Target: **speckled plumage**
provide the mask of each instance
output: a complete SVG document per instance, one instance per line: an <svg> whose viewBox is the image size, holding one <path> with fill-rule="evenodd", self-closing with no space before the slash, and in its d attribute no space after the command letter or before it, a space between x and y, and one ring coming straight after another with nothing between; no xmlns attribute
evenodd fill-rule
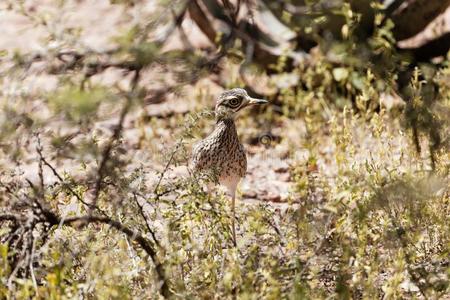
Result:
<svg viewBox="0 0 450 300"><path fill-rule="evenodd" d="M226 187L232 199L232 205L233 217L232 219L233 241L236 246L235 223L235 193L238 183L245 175L247 168L247 163L246 154L243 146L239 140L234 121L234 118L237 112L250 105L267 103L266 100L250 98L245 90L237 88L223 92L217 99L215 108L216 120L216 125L214 131L207 137L194 145L192 155L192 166L195 173L205 173L211 177L214 183L219 183Z"/></svg>
<svg viewBox="0 0 450 300"><path fill-rule="evenodd" d="M195 171L208 173L215 182L226 186L233 197L234 190L232 191L234 183L237 184L242 177L244 177L247 169L247 161L245 151L243 146L239 140L233 119L218 120L214 131L208 137L194 145L192 159L193 166Z"/></svg>

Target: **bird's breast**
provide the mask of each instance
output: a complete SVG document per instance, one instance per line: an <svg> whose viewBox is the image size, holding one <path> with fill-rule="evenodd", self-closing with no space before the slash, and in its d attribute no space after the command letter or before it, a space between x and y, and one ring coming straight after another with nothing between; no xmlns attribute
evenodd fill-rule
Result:
<svg viewBox="0 0 450 300"><path fill-rule="evenodd" d="M243 146L239 140L234 123L226 123L224 122L217 125L213 133L205 139L196 144L193 149L193 159L194 169L201 171L205 171L214 173L216 178L220 181L220 178L243 178L246 172L247 166L246 154Z"/></svg>

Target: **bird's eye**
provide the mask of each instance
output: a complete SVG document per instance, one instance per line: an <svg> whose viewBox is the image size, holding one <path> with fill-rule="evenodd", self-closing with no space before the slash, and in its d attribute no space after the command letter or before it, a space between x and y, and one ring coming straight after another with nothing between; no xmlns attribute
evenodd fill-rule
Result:
<svg viewBox="0 0 450 300"><path fill-rule="evenodd" d="M233 98L229 100L229 104L233 107L237 107L240 103L240 100L236 98Z"/></svg>

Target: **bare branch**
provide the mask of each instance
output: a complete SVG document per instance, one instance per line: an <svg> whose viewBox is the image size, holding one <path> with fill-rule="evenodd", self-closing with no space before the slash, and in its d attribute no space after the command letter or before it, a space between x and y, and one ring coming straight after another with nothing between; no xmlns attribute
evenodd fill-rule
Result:
<svg viewBox="0 0 450 300"><path fill-rule="evenodd" d="M77 227L77 224L83 224L97 223L106 224L125 234L129 239L134 241L138 243L141 247L150 257L155 265L155 269L159 279L162 283L160 289L163 296L167 298L171 297L172 293L169 288L169 284L168 281L163 264L159 260L155 249L153 245L145 238L138 232L131 229L119 222L107 217L103 217L93 216L88 215L86 216L68 218L64 220L59 220L58 224L52 224L57 226L60 222L64 225L73 226Z"/></svg>
<svg viewBox="0 0 450 300"><path fill-rule="evenodd" d="M133 198L135 202L139 209L140 214L144 221L146 225L146 227L148 231L151 235L156 245L160 248L161 246L159 242L156 237L154 230L151 228L147 218L145 214L143 205L140 204L136 194L136 192L133 196Z"/></svg>
<svg viewBox="0 0 450 300"><path fill-rule="evenodd" d="M107 163L111 157L111 152L113 148L114 143L118 140L121 134L123 128L123 124L126 116L131 106L132 99L132 95L127 95L126 102L122 110L120 115L119 120L108 143L102 153L102 157L97 173L97 178L94 189L94 194L90 208L90 215L92 212L93 207L96 207L97 203L102 187L103 180L105 176L107 169L106 170ZM136 70L135 74L132 81L131 94L135 91L139 80L140 74L140 70Z"/></svg>
<svg viewBox="0 0 450 300"><path fill-rule="evenodd" d="M38 155L39 153L40 160L44 165L48 167L57 178L60 182L71 194L77 198L77 200L88 207L94 208L98 211L105 216L107 215L104 211L97 207L93 206L85 201L84 200L70 185L71 184L66 184L63 178L53 166L47 161L43 155L42 151L39 147L38 151Z"/></svg>

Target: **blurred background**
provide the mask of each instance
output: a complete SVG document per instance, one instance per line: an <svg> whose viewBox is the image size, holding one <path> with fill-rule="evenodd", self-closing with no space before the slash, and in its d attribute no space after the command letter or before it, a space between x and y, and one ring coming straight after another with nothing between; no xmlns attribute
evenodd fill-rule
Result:
<svg viewBox="0 0 450 300"><path fill-rule="evenodd" d="M108 0L40 0L20 1L4 0L0 2L0 230L0 296L12 298L163 298L316 299L329 298L450 299L449 274L450 228L449 224L450 18L450 0L285 0L279 1L257 0ZM237 120L238 132L248 154L248 172L239 189L240 207L238 211L240 243L237 249L229 249L231 223L227 198L220 193L208 194L190 176L188 165L192 144L213 131L215 99L224 89L243 87L252 96L269 100L271 104L244 112Z"/></svg>

